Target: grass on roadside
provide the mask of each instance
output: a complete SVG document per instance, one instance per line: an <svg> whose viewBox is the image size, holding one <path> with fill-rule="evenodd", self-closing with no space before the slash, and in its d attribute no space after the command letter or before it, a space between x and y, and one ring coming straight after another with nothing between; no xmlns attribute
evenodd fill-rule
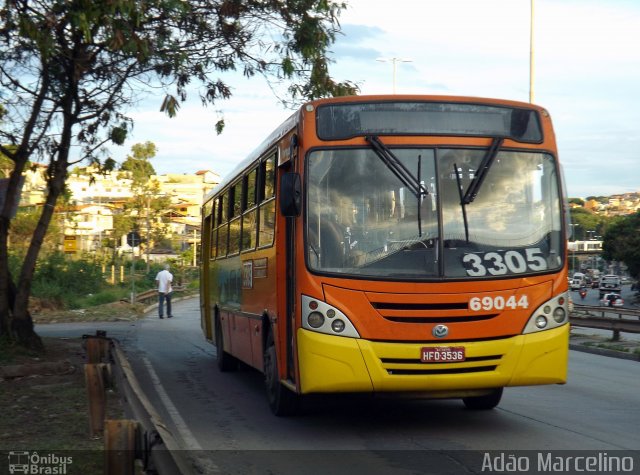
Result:
<svg viewBox="0 0 640 475"><path fill-rule="evenodd" d="M585 346L621 352L626 353L632 353L640 354L640 348L631 348L620 343L614 343L613 340L607 340L602 342L588 342L584 343Z"/></svg>
<svg viewBox="0 0 640 475"><path fill-rule="evenodd" d="M143 317L145 305L137 303L133 305L127 302L120 301L105 304L69 310L47 309L43 308L32 310L32 316L34 323L38 324L47 323L75 322L102 321L133 321Z"/></svg>

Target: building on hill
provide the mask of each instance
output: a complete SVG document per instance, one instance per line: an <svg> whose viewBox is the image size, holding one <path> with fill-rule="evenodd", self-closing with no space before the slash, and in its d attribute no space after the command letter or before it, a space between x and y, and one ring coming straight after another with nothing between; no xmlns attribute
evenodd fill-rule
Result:
<svg viewBox="0 0 640 475"><path fill-rule="evenodd" d="M76 169L69 176L67 180L67 187L71 194L71 201L77 204L90 203L113 203L125 201L132 197L131 188L132 180L127 177L128 173L113 171L100 173L96 166L90 166L83 169Z"/></svg>
<svg viewBox="0 0 640 475"><path fill-rule="evenodd" d="M66 185L71 194L70 205L64 207L63 216L65 240L64 252L92 252L100 249L103 239L107 237L122 241L122 236L113 236L114 228L114 216L123 211L125 203L134 197L131 189L132 181L129 177L129 172L101 172L94 165L84 168L78 168L70 172ZM170 233L169 239L182 250L185 246L196 245L199 238L200 210L205 195L220 182L220 176L216 173L206 170L201 170L193 174L177 174L155 175L149 178L158 182L160 187L160 193L170 198L171 204L164 214L168 221ZM24 173L25 183L22 190L20 206L42 206L46 197L46 165L36 165ZM131 252L125 241L120 250L126 252Z"/></svg>
<svg viewBox="0 0 640 475"><path fill-rule="evenodd" d="M150 178L156 180L159 184L161 192L171 196L173 204L189 202L201 206L205 195L216 185L221 181L220 176L214 172L200 170L193 175L183 174L175 174L155 175Z"/></svg>
<svg viewBox="0 0 640 475"><path fill-rule="evenodd" d="M573 209L582 207L596 214L607 216L621 216L635 213L640 211L640 192L632 192L622 194L612 195L608 197L599 197L596 199L585 200L582 206L575 200L570 201L569 206Z"/></svg>
<svg viewBox="0 0 640 475"><path fill-rule="evenodd" d="M36 206L41 205L45 202L47 186L46 185L46 175L47 166L40 164L34 164L22 173L25 180L22 188L20 206Z"/></svg>
<svg viewBox="0 0 640 475"><path fill-rule="evenodd" d="M584 207L590 211L596 213L604 210L605 206L597 200L592 199L585 201Z"/></svg>
<svg viewBox="0 0 640 475"><path fill-rule="evenodd" d="M114 212L114 207L109 204L88 204L84 205L78 205L70 208L66 208L64 212L64 218L65 252L71 253L76 252L94 252L102 247L102 239L112 236L114 228L113 222ZM73 246L69 243L76 242ZM69 238L74 236L74 240Z"/></svg>

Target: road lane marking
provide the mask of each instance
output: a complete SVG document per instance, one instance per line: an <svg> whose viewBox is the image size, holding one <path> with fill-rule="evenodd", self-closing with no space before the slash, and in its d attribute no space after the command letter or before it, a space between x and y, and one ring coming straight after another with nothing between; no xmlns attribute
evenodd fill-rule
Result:
<svg viewBox="0 0 640 475"><path fill-rule="evenodd" d="M186 446L185 449L194 450L202 450L202 448L188 427L188 426L171 400L164 388L150 361L144 356L142 360L148 371L155 389L174 424L178 431L183 442Z"/></svg>

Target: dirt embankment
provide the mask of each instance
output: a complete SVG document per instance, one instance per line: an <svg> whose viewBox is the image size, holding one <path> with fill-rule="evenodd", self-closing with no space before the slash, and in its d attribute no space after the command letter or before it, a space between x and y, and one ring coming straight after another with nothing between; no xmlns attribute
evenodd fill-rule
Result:
<svg viewBox="0 0 640 475"><path fill-rule="evenodd" d="M109 321L133 321L143 317L145 305L137 303L133 305L127 302L116 302L83 309L68 310L58 309L51 305L48 305L44 302L33 300L30 304L30 310L34 323L38 324L72 322Z"/></svg>
<svg viewBox="0 0 640 475"><path fill-rule="evenodd" d="M0 419L0 456L3 464L11 462L11 454L26 453L40 457L71 457L67 473L102 473L104 457L102 437L92 438L89 434L89 406L84 376L84 366L86 359L81 339L44 338L46 353L35 354L4 342L0 342L0 405L3 409L3 415ZM107 391L107 419L120 419L124 417L123 408L116 392Z"/></svg>

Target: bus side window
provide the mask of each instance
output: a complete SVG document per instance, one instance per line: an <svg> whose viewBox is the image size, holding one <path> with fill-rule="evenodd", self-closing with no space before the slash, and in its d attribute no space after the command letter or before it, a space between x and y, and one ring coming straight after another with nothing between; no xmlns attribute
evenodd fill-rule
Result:
<svg viewBox="0 0 640 475"><path fill-rule="evenodd" d="M239 253L240 249L241 227L241 217L242 191L241 182L238 182L230 188L229 195L229 225L228 248L228 254L230 255Z"/></svg>
<svg viewBox="0 0 640 475"><path fill-rule="evenodd" d="M265 201L275 196L275 153L265 160L262 164L263 168L264 186L264 193L263 197Z"/></svg>
<svg viewBox="0 0 640 475"><path fill-rule="evenodd" d="M218 208L218 199L216 199L213 204L211 218L210 246L210 258L215 260L217 253L217 244Z"/></svg>
<svg viewBox="0 0 640 475"><path fill-rule="evenodd" d="M227 204L228 192L226 192L221 196L219 198L219 220L218 225L222 225L224 223L228 221L228 208Z"/></svg>
<svg viewBox="0 0 640 475"><path fill-rule="evenodd" d="M258 195L259 201L259 223L258 246L261 247L272 245L274 236L275 224L275 153L260 163L260 170L259 191Z"/></svg>
<svg viewBox="0 0 640 475"><path fill-rule="evenodd" d="M243 195L243 187L241 182L237 182L237 183L233 185L230 191L232 206L230 210L230 218L234 218L240 216L242 211Z"/></svg>
<svg viewBox="0 0 640 475"><path fill-rule="evenodd" d="M228 210L227 202L228 196L228 192L226 192L220 197L219 208L219 217L218 240L218 250L217 257L225 257L227 253L228 226L227 222Z"/></svg>
<svg viewBox="0 0 640 475"><path fill-rule="evenodd" d="M244 194L244 205L243 210L245 211L252 208L256 205L256 199L257 177L257 169L253 169L245 176L243 180Z"/></svg>
<svg viewBox="0 0 640 475"><path fill-rule="evenodd" d="M257 179L258 171L257 168L252 170L243 179L244 197L242 223L242 236L241 241L242 250L250 250L255 249L257 242L257 214L256 203Z"/></svg>

